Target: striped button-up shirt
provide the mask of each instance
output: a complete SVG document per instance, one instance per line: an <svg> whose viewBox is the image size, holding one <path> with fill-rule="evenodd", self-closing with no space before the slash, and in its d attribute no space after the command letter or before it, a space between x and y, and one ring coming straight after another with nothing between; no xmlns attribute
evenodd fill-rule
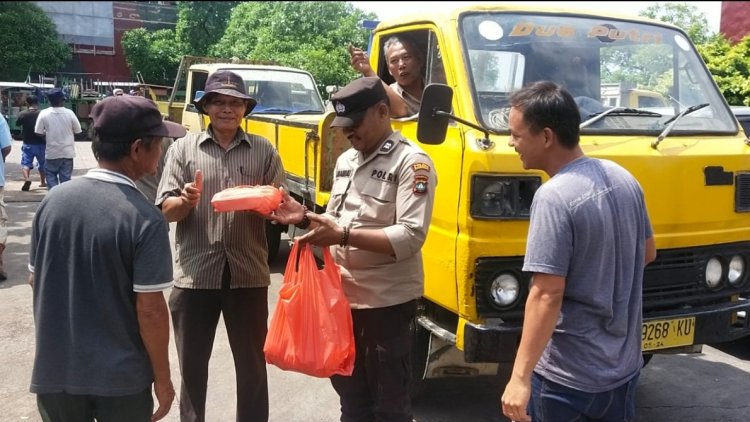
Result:
<svg viewBox="0 0 750 422"><path fill-rule="evenodd" d="M278 152L266 138L245 133L240 128L228 149L224 149L214 140L210 125L208 131L197 134L191 133L175 142L168 151L164 169L157 191L157 206L170 196L179 196L185 184L194 181L196 170L200 169L203 174L203 187L199 204L182 220L177 222L176 237L176 266L174 285L179 288L200 289L220 289L224 266L228 263L231 274L231 288L254 288L270 286L270 273L267 261L267 247L265 235L265 219L249 212L215 212L210 202L216 193L229 187L244 185L272 185L281 186L284 182L284 172Z"/></svg>

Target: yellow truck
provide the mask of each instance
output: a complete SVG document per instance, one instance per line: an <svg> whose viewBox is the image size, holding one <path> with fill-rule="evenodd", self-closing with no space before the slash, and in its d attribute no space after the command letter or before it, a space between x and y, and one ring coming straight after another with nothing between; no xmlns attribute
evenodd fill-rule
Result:
<svg viewBox="0 0 750 422"><path fill-rule="evenodd" d="M601 83L601 103L606 106L611 107L618 107L620 106L634 108L665 107L669 107L669 99L657 92L645 89L636 88L618 83Z"/></svg>
<svg viewBox="0 0 750 422"><path fill-rule="evenodd" d="M470 5L443 14L426 12L381 23L373 30L370 57L372 68L388 83L392 82L383 55L383 43L392 35L409 34L425 53L424 79L427 84L419 116L393 120L394 127L420 144L432 157L439 179L433 216L424 249L425 291L415 323L415 368L418 378L495 374L499 363L513 361L522 325L530 275L521 271L532 197L547 175L537 171L526 171L508 142L508 95L514 90L536 80L551 80L565 86L576 98L582 116L581 145L587 155L614 160L633 172L643 187L658 249L657 259L646 268L643 287L644 319L642 334L644 354L700 351L702 344L728 341L750 334L748 265L750 261L750 148L727 104L686 33L675 27L652 20L529 6ZM323 211L329 197L333 163L348 143L329 126L332 112L265 114L261 111L246 118L246 130L270 138L281 154L293 195L316 211ZM669 95L666 103L637 107L602 104L602 85L624 83ZM194 67L193 94L210 68ZM248 73L242 73L252 94L258 82Z"/></svg>

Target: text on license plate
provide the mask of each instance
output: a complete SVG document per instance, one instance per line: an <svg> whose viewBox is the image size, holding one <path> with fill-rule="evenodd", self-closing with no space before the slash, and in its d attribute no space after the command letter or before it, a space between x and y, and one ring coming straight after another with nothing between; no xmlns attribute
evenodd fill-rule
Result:
<svg viewBox="0 0 750 422"><path fill-rule="evenodd" d="M689 345L693 344L695 328L695 317L684 318L665 320L653 320L644 322L642 328L642 350L644 351L674 347Z"/></svg>

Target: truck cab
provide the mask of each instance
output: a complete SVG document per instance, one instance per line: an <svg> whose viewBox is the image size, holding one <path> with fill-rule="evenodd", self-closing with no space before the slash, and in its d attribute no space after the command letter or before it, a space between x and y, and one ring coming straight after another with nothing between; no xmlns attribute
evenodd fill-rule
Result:
<svg viewBox="0 0 750 422"><path fill-rule="evenodd" d="M420 374L425 377L477 374L495 370L491 363L513 361L519 340L530 276L521 270L531 202L537 188L548 179L542 172L524 170L514 150L508 146L508 97L512 91L537 80L552 80L573 93L581 114L581 146L587 155L616 161L633 173L643 187L658 249L657 259L645 269L643 292L643 354L699 351L702 344L729 341L749 334L747 293L750 238L750 197L744 192L750 181L750 149L721 93L687 35L677 27L647 19L549 8L492 5L460 7L450 12L409 16L380 23L373 32L370 59L380 78L392 83L383 54L383 45L390 36L403 34L417 40L425 54L424 78L426 86L420 115L393 121L394 126L411 139L419 139L432 158L440 180L430 230L424 247L425 291L415 331ZM451 93L447 103L433 97L431 86L444 86ZM616 85L618 102L609 102L607 94ZM435 110L455 117L436 116Z"/></svg>

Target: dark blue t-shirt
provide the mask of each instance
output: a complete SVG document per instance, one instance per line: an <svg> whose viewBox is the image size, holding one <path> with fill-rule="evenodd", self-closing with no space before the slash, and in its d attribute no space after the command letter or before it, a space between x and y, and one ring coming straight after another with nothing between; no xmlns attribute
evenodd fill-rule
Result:
<svg viewBox="0 0 750 422"><path fill-rule="evenodd" d="M36 331L36 353L31 381L31 392L39 394L63 392L86 395L115 396L135 394L149 387L153 381L153 371L140 334L136 308L136 292L158 292L170 287L173 279L171 253L167 222L159 210L138 191L131 180L115 173L97 169L80 178L61 184L50 191L40 204L33 221L30 255L30 265L35 277L33 300Z"/></svg>
<svg viewBox="0 0 750 422"><path fill-rule="evenodd" d="M35 133L35 126L39 114L39 110L28 110L20 113L17 118L17 125L21 127L22 133L22 139L25 144L33 145L46 144L45 137Z"/></svg>

